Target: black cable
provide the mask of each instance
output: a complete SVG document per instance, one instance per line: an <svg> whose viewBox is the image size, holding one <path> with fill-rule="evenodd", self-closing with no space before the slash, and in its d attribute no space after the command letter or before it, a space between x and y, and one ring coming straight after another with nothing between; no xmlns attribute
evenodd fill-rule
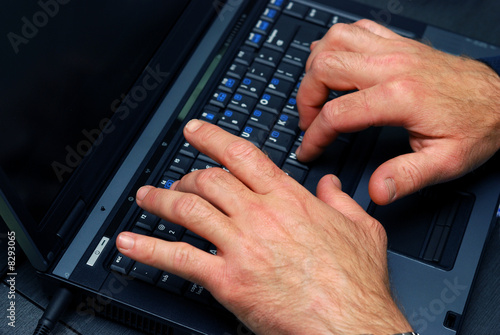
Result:
<svg viewBox="0 0 500 335"><path fill-rule="evenodd" d="M67 289L61 286L56 292L51 300L48 305L45 311L39 321L36 329L32 335L49 335L55 327L61 315L65 311L72 300L72 293Z"/></svg>

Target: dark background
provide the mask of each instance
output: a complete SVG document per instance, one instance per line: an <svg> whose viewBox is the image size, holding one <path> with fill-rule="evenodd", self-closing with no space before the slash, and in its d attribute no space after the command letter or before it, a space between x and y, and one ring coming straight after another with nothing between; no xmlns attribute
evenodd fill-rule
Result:
<svg viewBox="0 0 500 335"><path fill-rule="evenodd" d="M399 15L408 17L421 21L489 43L500 45L500 2L496 0L463 1L449 0L354 0L358 2L372 5L380 11L386 11L397 9ZM500 226L497 224L486 247L485 254L474 288L470 305L468 309L461 334L473 335L478 334L496 334L500 328L500 257ZM48 302L40 287L35 274L30 265L18 257L17 294L16 300L17 306L16 315L17 319L15 332L6 327L5 311L7 307L7 295L9 290L4 277L0 287L0 333L23 334L31 334L37 321ZM83 313L73 311L66 314L55 331L57 335L94 334L108 334L135 335L139 333L108 321ZM121 87L113 87L114 93L106 98L105 103L108 105L127 89ZM6 234L0 229L0 250L6 250ZM5 54L8 50L2 46L0 59L5 60ZM5 105L7 97L0 93L0 102ZM6 10L0 16L0 24L6 20ZM3 90L10 83L1 80ZM25 14L18 14L13 17L17 20ZM21 96L17 102L24 104ZM6 41L5 36L1 36L3 43ZM89 85L84 80L81 85ZM2 146L10 144L3 142ZM142 41L136 41L139 45Z"/></svg>

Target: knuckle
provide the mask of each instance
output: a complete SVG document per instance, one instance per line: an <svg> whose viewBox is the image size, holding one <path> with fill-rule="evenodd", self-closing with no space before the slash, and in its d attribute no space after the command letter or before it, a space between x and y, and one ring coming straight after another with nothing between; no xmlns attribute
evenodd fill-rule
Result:
<svg viewBox="0 0 500 335"><path fill-rule="evenodd" d="M194 194L190 193L184 193L178 198L174 201L172 208L172 212L174 216L179 218L182 220L197 214L200 212L200 198Z"/></svg>
<svg viewBox="0 0 500 335"><path fill-rule="evenodd" d="M172 254L172 264L173 268L178 269L184 269L188 267L191 261L191 255L188 244L183 243L176 243L176 247L173 249Z"/></svg>
<svg viewBox="0 0 500 335"><path fill-rule="evenodd" d="M238 139L228 145L224 153L225 162L229 162L236 161L240 162L243 161L249 161L254 160L258 153L257 148L250 142L242 139Z"/></svg>
<svg viewBox="0 0 500 335"><path fill-rule="evenodd" d="M337 23L332 26L328 31L325 36L328 41L333 43L337 41L344 35L348 32L352 30L352 29L351 25L343 23Z"/></svg>
<svg viewBox="0 0 500 335"><path fill-rule="evenodd" d="M157 251L156 253L158 240L154 238L148 238L142 243L144 243L142 247L143 253L143 259L144 257L143 263L148 264L152 264L152 265L156 264L157 256Z"/></svg>
<svg viewBox="0 0 500 335"><path fill-rule="evenodd" d="M311 63L311 68L315 73L322 74L327 73L324 69L337 70L347 70L350 68L345 61L335 53L326 51L318 53Z"/></svg>
<svg viewBox="0 0 500 335"><path fill-rule="evenodd" d="M210 189L213 184L217 184L217 185L221 184L220 182L224 181L227 174L227 172L219 168L209 168L204 170L198 171L194 179L194 183L196 188L202 191L202 192Z"/></svg>

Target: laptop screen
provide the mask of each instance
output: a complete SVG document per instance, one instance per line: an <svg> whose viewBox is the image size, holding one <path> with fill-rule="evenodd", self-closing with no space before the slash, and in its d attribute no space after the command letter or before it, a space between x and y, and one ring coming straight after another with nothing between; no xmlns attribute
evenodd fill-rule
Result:
<svg viewBox="0 0 500 335"><path fill-rule="evenodd" d="M187 5L189 1L119 0L93 0L89 1L51 0L45 1L11 1L5 4L0 14L1 49L2 53L0 67L0 99L1 103L0 124L0 166L36 221L40 222L52 202L70 176L74 167L67 167L67 157L76 166L95 140L105 120L110 117L151 58L153 54Z"/></svg>

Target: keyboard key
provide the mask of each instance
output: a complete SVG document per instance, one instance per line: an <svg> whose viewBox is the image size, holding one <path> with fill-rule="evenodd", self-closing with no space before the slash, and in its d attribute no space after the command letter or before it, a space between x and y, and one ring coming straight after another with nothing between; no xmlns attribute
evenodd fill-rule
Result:
<svg viewBox="0 0 500 335"><path fill-rule="evenodd" d="M221 108L225 108L227 105L231 94L220 90L219 90L214 93L210 102L213 105Z"/></svg>
<svg viewBox="0 0 500 335"><path fill-rule="evenodd" d="M172 177L168 175L164 175L166 176L163 176L159 183L158 187L168 189L170 189L173 184L175 181L180 180L180 174L178 178ZM173 173L168 173L171 174Z"/></svg>
<svg viewBox="0 0 500 335"><path fill-rule="evenodd" d="M298 182L302 184L306 178L307 174L308 171L296 166L290 165L292 164L285 163L282 168L283 171L287 174L293 178Z"/></svg>
<svg viewBox="0 0 500 335"><path fill-rule="evenodd" d="M262 20L266 20L272 23L276 21L277 20L279 16L279 12L277 9L267 7L269 8L266 8L261 16Z"/></svg>
<svg viewBox="0 0 500 335"><path fill-rule="evenodd" d="M239 131L241 131L248 117L248 115L234 111L229 110L225 110L225 111L221 116L219 122L218 120L218 125L224 126Z"/></svg>
<svg viewBox="0 0 500 335"><path fill-rule="evenodd" d="M300 130L298 126L299 122L299 118L298 117L289 115L282 113L276 122L275 128L279 130L283 131L295 136Z"/></svg>
<svg viewBox="0 0 500 335"><path fill-rule="evenodd" d="M254 49L252 48L246 47L242 47L239 51L235 59L235 62L248 66L250 65L254 58Z"/></svg>
<svg viewBox="0 0 500 335"><path fill-rule="evenodd" d="M301 49L307 52L310 52L310 47L312 42L320 39L322 35L324 35L325 31L318 29L313 29L309 27L303 27L298 30L297 34L293 38L291 46Z"/></svg>
<svg viewBox="0 0 500 335"><path fill-rule="evenodd" d="M294 48L289 48L284 57L283 60L284 61L293 65L295 65L304 68L306 64L307 60L309 56L309 52L308 52Z"/></svg>
<svg viewBox="0 0 500 335"><path fill-rule="evenodd" d="M250 32L250 33L245 43L247 45L253 47L257 49L261 47L264 41L265 37L264 35L260 33Z"/></svg>
<svg viewBox="0 0 500 335"><path fill-rule="evenodd" d="M262 149L263 152L279 167L280 167L284 160L286 156L286 153L279 150L273 148L269 146L265 145Z"/></svg>
<svg viewBox="0 0 500 335"><path fill-rule="evenodd" d="M273 129L273 130L269 135L265 144L265 145L285 152L286 153L288 152L293 144L293 135L288 134L280 131L276 129Z"/></svg>
<svg viewBox="0 0 500 335"><path fill-rule="evenodd" d="M217 255L217 248L214 244L210 244L210 246L208 248L207 252L213 255Z"/></svg>
<svg viewBox="0 0 500 335"><path fill-rule="evenodd" d="M254 28L254 32L255 32L262 35L267 35L271 27L272 26L270 22L265 20L259 20Z"/></svg>
<svg viewBox="0 0 500 335"><path fill-rule="evenodd" d="M300 162L297 158L296 151L299 145L298 144L294 144L286 160L287 163L290 164L297 166L305 170L309 169L308 168L308 166Z"/></svg>
<svg viewBox="0 0 500 335"><path fill-rule="evenodd" d="M118 253L114 259L110 266L111 269L122 274L123 274L127 275L134 263L134 260L120 253Z"/></svg>
<svg viewBox="0 0 500 335"><path fill-rule="evenodd" d="M178 241L182 238L185 228L179 225L170 222L165 220L161 220L153 233L153 236L164 240L171 241Z"/></svg>
<svg viewBox="0 0 500 335"><path fill-rule="evenodd" d="M352 23L355 21L350 19L349 19L342 16L336 15L334 15L330 20L328 24L327 25L329 28L333 26L334 24L339 23Z"/></svg>
<svg viewBox="0 0 500 335"><path fill-rule="evenodd" d="M262 48L258 53L255 59L255 61L259 62L272 67L277 67L277 66L281 60L282 55L283 54L279 52L268 48Z"/></svg>
<svg viewBox="0 0 500 335"><path fill-rule="evenodd" d="M287 98L290 93L290 92L294 86L291 82L283 79L277 78L272 78L266 89L266 92L274 94L283 98Z"/></svg>
<svg viewBox="0 0 500 335"><path fill-rule="evenodd" d="M243 95L239 93L236 93L231 99L228 105L233 109L241 112L246 114L250 114L250 113L254 108L257 102L257 100L246 95Z"/></svg>
<svg viewBox="0 0 500 335"><path fill-rule="evenodd" d="M274 68L263 64L258 62L253 62L251 66L250 66L246 75L248 77L249 77L262 81L266 83L270 80L271 77L274 72Z"/></svg>
<svg viewBox="0 0 500 335"><path fill-rule="evenodd" d="M145 211L142 211L137 218L135 225L137 227L151 231L155 228L157 223L158 223L159 219L158 217Z"/></svg>
<svg viewBox="0 0 500 335"><path fill-rule="evenodd" d="M266 84L258 80L246 77L242 80L237 92L243 94L245 94L253 98L258 98L263 92Z"/></svg>
<svg viewBox="0 0 500 335"><path fill-rule="evenodd" d="M174 159L170 167L170 170L172 170L181 174L187 174L189 171L194 160L194 159L181 154L178 154Z"/></svg>
<svg viewBox="0 0 500 335"><path fill-rule="evenodd" d="M283 109L283 113L284 112L298 117L299 115L297 106L297 102L295 98L289 98L285 103L285 105Z"/></svg>
<svg viewBox="0 0 500 335"><path fill-rule="evenodd" d="M224 77L221 82L221 83L218 88L221 90L222 90L226 91L230 93L234 93L239 83L239 80L231 77Z"/></svg>
<svg viewBox="0 0 500 335"><path fill-rule="evenodd" d="M215 163L207 162L205 161L200 158L200 159L195 160L190 171L191 172L199 170L202 170L216 167L220 167L220 165L214 162Z"/></svg>
<svg viewBox="0 0 500 335"><path fill-rule="evenodd" d="M274 122L276 119L276 115L269 112L263 111L256 109L250 116L249 121L248 119L248 124L258 127L265 130L270 131Z"/></svg>
<svg viewBox="0 0 500 335"><path fill-rule="evenodd" d="M187 141L186 141L181 145L180 149L180 153L188 157L194 158L198 155L199 151L195 148Z"/></svg>
<svg viewBox="0 0 500 335"><path fill-rule="evenodd" d="M288 47L292 39L295 34L297 27L293 22L291 23L288 21L280 20L273 28L264 44L267 47L276 50L280 52L284 52Z"/></svg>
<svg viewBox="0 0 500 335"><path fill-rule="evenodd" d="M233 63L229 68L226 75L229 76L236 78L241 80L246 72L248 65L244 65L240 63Z"/></svg>
<svg viewBox="0 0 500 335"><path fill-rule="evenodd" d="M270 7L274 8L278 10L282 10L285 4L285 0L270 0L269 3L269 7Z"/></svg>
<svg viewBox="0 0 500 335"><path fill-rule="evenodd" d="M198 159L202 160L214 166L220 166L217 162L208 156L204 154L200 154L198 157ZM237 133L233 133L233 135L239 134Z"/></svg>
<svg viewBox="0 0 500 335"><path fill-rule="evenodd" d="M190 282L185 293L185 296L191 299L207 304L211 303L213 299L210 293L202 286L198 284Z"/></svg>
<svg viewBox="0 0 500 335"><path fill-rule="evenodd" d="M290 1L283 11L285 14L302 19L305 17L309 10L309 7L305 5L300 4L293 1Z"/></svg>
<svg viewBox="0 0 500 335"><path fill-rule="evenodd" d="M314 8L311 8L305 18L307 21L315 23L320 25L325 26L328 24L331 17L331 14L322 11Z"/></svg>
<svg viewBox="0 0 500 335"><path fill-rule="evenodd" d="M303 72L303 68L295 65L293 65L283 61L278 67L275 74L274 75L275 77L291 81L293 83L297 82L302 74Z"/></svg>
<svg viewBox="0 0 500 335"><path fill-rule="evenodd" d="M281 109L283 105L285 99L266 93L260 98L258 106L258 109L264 110L277 114Z"/></svg>
<svg viewBox="0 0 500 335"><path fill-rule="evenodd" d="M262 129L259 129L254 127L250 125L247 125L243 130L241 134L240 133L240 137L247 139L259 148L261 148L262 145L265 140L268 133L268 132Z"/></svg>
<svg viewBox="0 0 500 335"><path fill-rule="evenodd" d="M161 272L161 271L151 266L137 262L133 265L133 266L129 274L129 275L133 277L152 284L156 282Z"/></svg>
<svg viewBox="0 0 500 335"><path fill-rule="evenodd" d="M168 273L169 272L162 272L158 281L156 285L161 288L173 293L178 294L182 294L186 285L187 285L187 281L184 279L176 275Z"/></svg>

